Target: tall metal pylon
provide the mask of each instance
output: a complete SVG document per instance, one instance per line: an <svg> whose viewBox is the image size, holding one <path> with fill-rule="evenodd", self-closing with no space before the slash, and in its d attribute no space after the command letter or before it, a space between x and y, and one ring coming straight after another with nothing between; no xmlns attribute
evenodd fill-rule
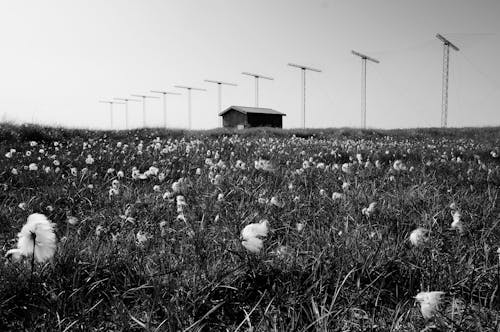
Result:
<svg viewBox="0 0 500 332"><path fill-rule="evenodd" d="M129 123L128 106L128 102L131 101L136 102L140 102L140 100L129 98L114 98L114 100L119 100L124 101L125 106L126 120L126 129L129 129Z"/></svg>
<svg viewBox="0 0 500 332"><path fill-rule="evenodd" d="M301 69L302 79L302 128L305 129L306 125L306 117L305 113L306 107L306 70L308 70L316 72L321 72L321 70L306 66L292 63L288 63L289 66L295 67Z"/></svg>
<svg viewBox="0 0 500 332"><path fill-rule="evenodd" d="M361 61L362 66L361 75L361 128L366 129L366 66L367 60L371 61L375 63L380 63L379 61L373 58L368 56L352 50L352 54L353 54L361 58L362 62Z"/></svg>
<svg viewBox="0 0 500 332"><path fill-rule="evenodd" d="M112 101L104 101L102 100L98 102L100 103L104 103L109 104L110 118L110 129L113 129L113 105L116 104L125 104L124 102Z"/></svg>
<svg viewBox="0 0 500 332"><path fill-rule="evenodd" d="M275 80L273 79L275 78L268 77L260 74L256 74L247 72L242 72L243 75L251 76L255 78L255 107L259 107L259 79Z"/></svg>
<svg viewBox="0 0 500 332"><path fill-rule="evenodd" d="M449 63L450 47L456 51L459 51L459 48L452 43L447 39L438 33L436 37L443 42L443 62L442 85L442 102L441 123L441 127L445 128L447 127L448 107L448 95L449 73Z"/></svg>
<svg viewBox="0 0 500 332"><path fill-rule="evenodd" d="M175 85L176 88L179 88L186 89L188 93L187 92L188 98L188 129L190 130L192 129L191 110L191 90L202 91L206 91L206 89L197 88L188 86Z"/></svg>
<svg viewBox="0 0 500 332"><path fill-rule="evenodd" d="M148 98L159 99L159 97L146 95L132 94L131 95L133 96L142 98L143 108L143 126L145 129L146 125L146 99Z"/></svg>
<svg viewBox="0 0 500 332"><path fill-rule="evenodd" d="M154 93L158 93L163 95L163 112L164 124L164 128L167 128L167 111L166 96L167 94L174 95L180 95L180 93L164 91L152 90L150 92Z"/></svg>
<svg viewBox="0 0 500 332"><path fill-rule="evenodd" d="M206 79L205 82L214 83L218 85L218 112L221 112L222 110L222 85L235 86L238 84L225 82L221 81L211 80ZM219 124L222 128L222 119L223 118L219 117Z"/></svg>

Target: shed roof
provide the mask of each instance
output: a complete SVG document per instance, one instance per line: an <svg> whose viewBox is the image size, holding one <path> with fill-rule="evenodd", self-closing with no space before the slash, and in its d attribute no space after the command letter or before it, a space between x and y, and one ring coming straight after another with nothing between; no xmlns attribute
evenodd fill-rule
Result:
<svg viewBox="0 0 500 332"><path fill-rule="evenodd" d="M219 113L219 117L223 115L231 110L235 110L237 111L245 114L250 113L269 114L286 116L286 114L277 111L272 109L266 108L249 107L241 106L231 106Z"/></svg>

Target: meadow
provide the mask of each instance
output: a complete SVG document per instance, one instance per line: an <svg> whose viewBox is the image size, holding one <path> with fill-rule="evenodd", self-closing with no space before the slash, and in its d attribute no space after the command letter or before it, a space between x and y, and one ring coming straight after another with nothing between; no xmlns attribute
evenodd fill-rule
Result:
<svg viewBox="0 0 500 332"><path fill-rule="evenodd" d="M274 130L270 129L193 131L151 129L124 131L97 131L2 124L0 128L0 330L61 331L419 331L433 328L448 331L499 331L500 313L500 128L381 130L326 129L322 130ZM30 214L43 213L55 226L57 250L49 261L33 264L30 257L14 259L5 253L16 246L17 236ZM439 307L431 318L424 316L414 296L427 291L444 292ZM241 232L247 225L256 223L267 228L250 247Z"/></svg>

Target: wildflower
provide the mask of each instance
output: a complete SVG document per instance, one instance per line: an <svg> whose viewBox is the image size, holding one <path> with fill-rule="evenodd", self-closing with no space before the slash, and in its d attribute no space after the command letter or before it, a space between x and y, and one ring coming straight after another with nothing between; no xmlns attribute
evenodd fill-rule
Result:
<svg viewBox="0 0 500 332"><path fill-rule="evenodd" d="M104 233L105 232L105 228L101 225L99 225L96 227L95 234L97 237L101 237Z"/></svg>
<svg viewBox="0 0 500 332"><path fill-rule="evenodd" d="M115 169L113 168L108 168L106 172L107 174L111 174L115 172Z"/></svg>
<svg viewBox="0 0 500 332"><path fill-rule="evenodd" d="M333 192L332 195L332 200L340 200L344 198L345 196L344 194L337 192Z"/></svg>
<svg viewBox="0 0 500 332"><path fill-rule="evenodd" d="M428 237L428 230L424 228L420 227L411 232L409 238L410 242L415 246L419 246L426 241L427 241Z"/></svg>
<svg viewBox="0 0 500 332"><path fill-rule="evenodd" d="M147 243L148 239L148 234L144 232L140 231L138 231L136 235L136 241L137 245L142 247Z"/></svg>
<svg viewBox="0 0 500 332"><path fill-rule="evenodd" d="M345 174L350 174L352 173L351 164L347 163L344 163L341 168L342 172L347 173Z"/></svg>
<svg viewBox="0 0 500 332"><path fill-rule="evenodd" d="M158 185L154 185L153 187L153 191L156 192L160 192L161 191L161 187Z"/></svg>
<svg viewBox="0 0 500 332"><path fill-rule="evenodd" d="M343 182L342 187L343 190L346 191L350 188L351 185L350 182Z"/></svg>
<svg viewBox="0 0 500 332"><path fill-rule="evenodd" d="M94 159L90 154L89 154L86 159L85 162L86 164L91 165L93 164L95 160Z"/></svg>
<svg viewBox="0 0 500 332"><path fill-rule="evenodd" d="M263 241L260 237L266 237L268 232L268 220L262 220L258 223L248 224L241 232L242 244L246 249L252 253L259 253L263 246Z"/></svg>
<svg viewBox="0 0 500 332"><path fill-rule="evenodd" d="M394 161L393 165L393 169L397 171L403 171L407 169L406 165L404 165L404 164L401 160L397 160L395 161Z"/></svg>
<svg viewBox="0 0 500 332"><path fill-rule="evenodd" d="M19 203L18 207L22 210L25 210L27 206L27 203L23 202Z"/></svg>
<svg viewBox="0 0 500 332"><path fill-rule="evenodd" d="M273 196L270 200L269 202L270 204L280 208L283 207L283 204L279 201L277 197Z"/></svg>
<svg viewBox="0 0 500 332"><path fill-rule="evenodd" d="M29 150L25 152L25 155L29 157L31 156L31 150L30 152Z"/></svg>
<svg viewBox="0 0 500 332"><path fill-rule="evenodd" d="M179 194L176 198L177 211L178 213L182 213L184 211L184 207L188 205L187 204L185 200L184 196L180 195Z"/></svg>
<svg viewBox="0 0 500 332"><path fill-rule="evenodd" d="M271 162L272 161L260 158L259 160L254 162L254 165L255 169L269 172L273 172L275 169L275 168Z"/></svg>
<svg viewBox="0 0 500 332"><path fill-rule="evenodd" d="M423 316L425 320L431 319L436 313L439 309L439 305L441 296L445 294L444 292L440 291L433 291L431 292L422 292L418 293L415 297L416 301L420 303L420 309Z"/></svg>
<svg viewBox="0 0 500 332"><path fill-rule="evenodd" d="M217 197L217 201L223 201L224 199L224 194L223 193L219 193Z"/></svg>
<svg viewBox="0 0 500 332"><path fill-rule="evenodd" d="M326 191L324 189L320 189L319 194L321 196L326 196Z"/></svg>
<svg viewBox="0 0 500 332"><path fill-rule="evenodd" d="M463 224L461 220L462 215L459 211L456 211L452 212L453 221L451 224L451 228L457 230L461 233L463 233Z"/></svg>
<svg viewBox="0 0 500 332"><path fill-rule="evenodd" d="M54 166L60 166L60 164L59 160L54 160L53 163Z"/></svg>
<svg viewBox="0 0 500 332"><path fill-rule="evenodd" d="M367 208L366 207L362 209L362 214L366 216L366 217L370 217L375 211L376 207L376 202L371 202Z"/></svg>
<svg viewBox="0 0 500 332"><path fill-rule="evenodd" d="M109 194L108 192L109 198L110 198L114 196L120 195L119 194L119 189L117 188L111 187L109 190Z"/></svg>
<svg viewBox="0 0 500 332"><path fill-rule="evenodd" d="M304 223L298 222L300 223L296 223L296 228L298 232L300 232L304 229L305 225Z"/></svg>
<svg viewBox="0 0 500 332"><path fill-rule="evenodd" d="M145 173L146 176L157 176L159 172L159 169L157 167L153 166L151 166Z"/></svg>
<svg viewBox="0 0 500 332"><path fill-rule="evenodd" d="M213 178L212 183L217 186L222 184L223 178L221 174L218 174Z"/></svg>
<svg viewBox="0 0 500 332"><path fill-rule="evenodd" d="M16 168L12 168L11 173L13 175L18 175L18 172Z"/></svg>
<svg viewBox="0 0 500 332"><path fill-rule="evenodd" d="M22 256L26 257L34 255L35 260L40 263L46 262L52 258L56 249L56 237L54 233L54 228L55 224L52 223L42 214L35 213L28 216L26 224L22 228L20 233L18 233L17 249L12 249L7 252L7 256L13 256L14 259L18 259Z"/></svg>
<svg viewBox="0 0 500 332"><path fill-rule="evenodd" d="M196 175L201 175L201 168L197 168L196 171Z"/></svg>
<svg viewBox="0 0 500 332"><path fill-rule="evenodd" d="M78 218L77 218L73 216L69 216L66 221L68 224L74 226L78 224L79 222Z"/></svg>
<svg viewBox="0 0 500 332"><path fill-rule="evenodd" d="M38 170L38 166L34 163L31 163L28 168L30 171L36 171Z"/></svg>
<svg viewBox="0 0 500 332"><path fill-rule="evenodd" d="M165 173L162 172L158 174L158 179L161 183L162 182L164 181L166 177Z"/></svg>
<svg viewBox="0 0 500 332"><path fill-rule="evenodd" d="M117 172L117 178L123 178L124 176L124 172L121 170Z"/></svg>
<svg viewBox="0 0 500 332"><path fill-rule="evenodd" d="M71 167L73 168L70 168L71 175L73 176L77 176L77 168L75 167Z"/></svg>
<svg viewBox="0 0 500 332"><path fill-rule="evenodd" d="M30 141L30 146L33 147L37 146L38 143L35 141Z"/></svg>

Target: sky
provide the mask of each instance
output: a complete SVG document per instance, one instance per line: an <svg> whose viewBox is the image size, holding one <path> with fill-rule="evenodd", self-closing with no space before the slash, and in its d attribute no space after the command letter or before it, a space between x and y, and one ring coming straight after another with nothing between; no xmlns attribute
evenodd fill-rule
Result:
<svg viewBox="0 0 500 332"><path fill-rule="evenodd" d="M359 127L361 119L361 60L350 52L355 50L381 61L367 64L367 126L371 128L440 127L441 109L443 45L435 36L439 32L460 48L458 52L450 50L450 61L448 125L454 127L500 125L500 1L494 0L213 0L0 0L0 120L18 123L37 123L70 127L110 129L109 106L98 101L139 94L149 94L150 90L164 90L182 93L167 97L167 119L169 127L188 128L188 101L186 91L173 86L182 84L207 90L192 92L192 129L207 129L219 126L217 86L203 81L207 79L231 82L239 86L222 86L222 109L233 105L254 106L254 78L240 74L247 71L275 78L260 81L259 105L285 113L283 124L285 128L301 127L301 71L286 64L295 63L321 69L322 73L306 72L306 127L318 128L337 127ZM162 99L151 99L146 102L146 126L162 127L163 123ZM129 103L129 127L142 127L142 103ZM115 105L113 113L114 129L125 129L125 111L123 105Z"/></svg>

